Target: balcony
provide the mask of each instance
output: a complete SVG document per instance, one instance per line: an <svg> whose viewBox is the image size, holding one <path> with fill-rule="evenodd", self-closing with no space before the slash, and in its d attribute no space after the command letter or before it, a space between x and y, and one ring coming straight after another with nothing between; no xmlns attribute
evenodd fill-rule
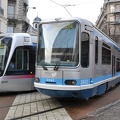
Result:
<svg viewBox="0 0 120 120"><path fill-rule="evenodd" d="M8 19L13 20L17 20L18 16L17 18L18 15L12 14L8 14L7 17Z"/></svg>
<svg viewBox="0 0 120 120"><path fill-rule="evenodd" d="M24 21L28 23L31 21L25 16L20 15L16 14L8 14L8 18L9 20L18 21Z"/></svg>
<svg viewBox="0 0 120 120"><path fill-rule="evenodd" d="M17 2L17 0L8 0L8 2Z"/></svg>
<svg viewBox="0 0 120 120"><path fill-rule="evenodd" d="M2 15L4 15L4 10L0 5L0 15L4 16Z"/></svg>

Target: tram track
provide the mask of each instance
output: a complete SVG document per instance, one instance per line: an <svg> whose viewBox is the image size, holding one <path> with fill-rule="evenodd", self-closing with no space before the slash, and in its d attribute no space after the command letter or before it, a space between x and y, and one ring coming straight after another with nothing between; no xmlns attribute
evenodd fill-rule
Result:
<svg viewBox="0 0 120 120"><path fill-rule="evenodd" d="M43 101L51 99L54 99L52 98L48 98L50 99L45 99L39 100L28 102L17 104L15 104L11 106L0 106L0 109L13 107L21 105L30 104L31 103Z"/></svg>
<svg viewBox="0 0 120 120"><path fill-rule="evenodd" d="M11 119L7 119L10 120L14 120L21 119L33 116L40 114L46 113L52 111L57 110L62 108L71 107L75 107L77 104L77 106L81 105L81 102L86 103L84 102L88 100L75 99L71 100L72 99L68 99L66 100L67 99L63 99L59 102L63 105L60 105L60 106L45 110L33 113L28 115L24 115L19 117L15 117ZM56 98L47 98L49 99L45 99L34 101L28 102L26 103L18 104L10 106L8 106L0 107L0 110L2 108L9 107L13 107L26 104L37 102L48 101L53 99L53 100ZM108 93L117 87L119 85L115 86L107 91L105 92ZM86 117L86 115L83 117L82 115L83 118ZM94 98L97 96L93 97ZM67 101L67 105L66 103ZM69 103L68 101L69 100Z"/></svg>
<svg viewBox="0 0 120 120"><path fill-rule="evenodd" d="M33 116L40 114L46 113L52 111L57 110L62 108L69 107L77 105L77 103L75 102L73 103L72 101L72 103L61 105L57 107L56 107L46 110L34 113L28 115L24 115L19 117L15 117L11 119L7 119L10 120L14 120L21 119Z"/></svg>
<svg viewBox="0 0 120 120"><path fill-rule="evenodd" d="M44 99L41 99L35 100L28 102L23 101L23 103L14 104L14 101L12 105L9 105L5 106L7 105L1 106L0 105L0 110L5 109L11 109L13 106L13 110L15 106L17 108L24 106L28 104L30 106L33 104L40 104L38 103L46 105L44 104L46 103L52 103L50 104L55 103L55 106L50 106L50 109L45 108L45 109L39 111L39 109L37 112L28 114L28 115L19 116L15 116L9 119L9 118L6 120L14 120L21 119L33 116L40 114L46 113L52 111L67 107L69 107L77 104L75 103L77 102L70 101L68 102L64 102L64 99L52 98L48 98ZM59 102L61 104L56 104ZM21 94L16 94L19 95ZM21 95L20 98L21 100ZM24 94L23 92L22 94ZM68 99L66 100L68 101Z"/></svg>

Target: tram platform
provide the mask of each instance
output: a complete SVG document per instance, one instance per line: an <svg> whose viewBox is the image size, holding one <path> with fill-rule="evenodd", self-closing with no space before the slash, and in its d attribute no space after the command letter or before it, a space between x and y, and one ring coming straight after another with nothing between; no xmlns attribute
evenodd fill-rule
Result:
<svg viewBox="0 0 120 120"><path fill-rule="evenodd" d="M61 103L56 99L51 99L51 97L47 96L37 92L32 92L30 93L26 93L17 95L12 105L9 110L7 115L6 116L5 120L41 120L120 120L120 99L107 105L89 113L86 115L77 119L72 118L70 114L68 114L68 113L64 107L63 108L59 108L61 106ZM54 109L54 108L58 108L60 109ZM54 110L49 110L52 109ZM78 112L80 112L79 110Z"/></svg>

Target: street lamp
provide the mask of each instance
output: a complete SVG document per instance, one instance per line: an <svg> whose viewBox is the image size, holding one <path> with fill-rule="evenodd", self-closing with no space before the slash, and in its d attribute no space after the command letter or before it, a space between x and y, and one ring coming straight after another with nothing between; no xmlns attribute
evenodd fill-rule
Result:
<svg viewBox="0 0 120 120"><path fill-rule="evenodd" d="M27 7L30 9L36 9L36 7Z"/></svg>
<svg viewBox="0 0 120 120"><path fill-rule="evenodd" d="M29 9L36 9L36 7L27 7L27 13Z"/></svg>

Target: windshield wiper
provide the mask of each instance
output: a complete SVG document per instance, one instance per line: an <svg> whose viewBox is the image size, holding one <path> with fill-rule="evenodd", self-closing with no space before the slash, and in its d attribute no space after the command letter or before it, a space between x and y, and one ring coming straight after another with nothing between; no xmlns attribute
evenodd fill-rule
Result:
<svg viewBox="0 0 120 120"><path fill-rule="evenodd" d="M56 72L58 69L59 64L60 66L61 61L63 61L66 56L67 51L68 53L68 48L66 48L63 53L63 56L61 56L59 62L58 60L55 66L54 69Z"/></svg>
<svg viewBox="0 0 120 120"><path fill-rule="evenodd" d="M60 65L61 61L60 59L59 62L58 60L55 66L54 69L56 72L58 69L58 65Z"/></svg>
<svg viewBox="0 0 120 120"><path fill-rule="evenodd" d="M48 69L45 65L45 62L43 61L41 66L43 66L41 67L45 70L49 70Z"/></svg>
<svg viewBox="0 0 120 120"><path fill-rule="evenodd" d="M46 66L44 65L42 65L42 67L44 70L48 70Z"/></svg>

